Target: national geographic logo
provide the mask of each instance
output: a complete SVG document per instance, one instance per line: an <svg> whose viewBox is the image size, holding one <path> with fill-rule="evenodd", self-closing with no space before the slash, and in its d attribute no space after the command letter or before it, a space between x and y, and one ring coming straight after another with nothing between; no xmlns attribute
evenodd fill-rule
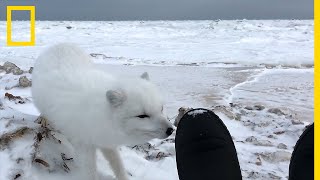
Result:
<svg viewBox="0 0 320 180"><path fill-rule="evenodd" d="M7 38L6 36L7 42L7 46L34 46L35 44L35 37L36 39L35 30L36 11L36 7L34 5L24 5L29 2L27 1L35 1L33 0L16 0L14 1L10 1L16 4L14 5L7 5L6 9L7 25L6 32ZM18 41L20 40L14 41L12 39L12 21L15 19L12 19L12 13L15 11L29 11L30 17L28 17L28 18L30 22L30 37L29 41ZM21 3L21 4L25 4L23 5L18 5ZM0 0L0 4L1 4L1 0ZM11 2L9 1L7 1L7 2Z"/></svg>

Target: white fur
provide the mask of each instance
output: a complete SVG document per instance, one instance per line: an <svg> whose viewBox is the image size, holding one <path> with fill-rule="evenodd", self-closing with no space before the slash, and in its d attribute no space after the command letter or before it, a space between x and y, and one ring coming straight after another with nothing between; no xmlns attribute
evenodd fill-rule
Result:
<svg viewBox="0 0 320 180"><path fill-rule="evenodd" d="M116 152L116 148L121 145L133 145L143 143L154 138L167 138L166 130L172 126L162 113L162 101L156 88L153 84L148 81L149 76L144 73L141 77L131 78L119 78L100 70L96 69L90 61L90 57L79 48L70 44L62 44L51 47L40 55L35 64L32 77L33 81L32 92L34 103L44 117L45 116L59 130L69 138L76 147L85 147L88 151L92 152L92 148L101 148L108 159L119 180L125 180L127 177L118 153ZM141 118L136 116L145 114L151 117ZM92 153L88 153L89 158L84 159L96 158Z"/></svg>

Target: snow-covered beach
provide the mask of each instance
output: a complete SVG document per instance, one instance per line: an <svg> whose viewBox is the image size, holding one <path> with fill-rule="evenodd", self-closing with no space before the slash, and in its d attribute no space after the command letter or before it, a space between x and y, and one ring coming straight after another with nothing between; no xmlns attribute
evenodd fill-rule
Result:
<svg viewBox="0 0 320 180"><path fill-rule="evenodd" d="M36 30L37 42L35 47L5 47L5 35L0 35L0 137L24 126L32 128L38 126L34 121L39 114L32 104L30 88L19 84L19 79L22 75L31 80L29 69L38 55L46 46L61 42L73 42L84 48L92 57L97 66L109 72L137 76L146 71L149 72L151 80L158 85L166 100L165 111L172 123L177 115L179 107L203 107L213 109L224 121L234 139L244 179L285 179L288 175L289 160L295 143L306 125L313 122L314 61L313 56L313 20L278 20L262 21L236 20L234 21L161 21L147 22L37 22ZM131 179L162 180L177 180L173 134L166 140L154 140L143 146L123 147L121 152L128 172L132 175ZM13 179L19 174L21 179L37 179L37 175L30 154L33 150L34 138L30 132L8 143L0 142L0 179L8 180ZM27 37L28 22L13 22L13 34L16 38ZM98 167L103 179L113 179L107 163L99 153L98 157ZM16 64L22 71L6 73L6 68L1 66L7 61ZM47 168L42 168L40 173L45 173L53 179L66 172L47 172ZM5 32L5 21L0 26L0 32ZM12 99L8 94L22 97Z"/></svg>

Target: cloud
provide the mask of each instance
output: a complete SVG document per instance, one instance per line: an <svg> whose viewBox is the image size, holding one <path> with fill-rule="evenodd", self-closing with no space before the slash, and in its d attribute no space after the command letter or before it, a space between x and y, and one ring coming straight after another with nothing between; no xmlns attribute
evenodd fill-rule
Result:
<svg viewBox="0 0 320 180"><path fill-rule="evenodd" d="M313 19L313 0L253 0L133 0L59 0L18 0L14 1L0 1L0 19L5 20L5 5L36 5L37 19L42 20L184 20L188 19L192 20L209 19L290 19ZM17 20L25 19L25 16L17 16Z"/></svg>

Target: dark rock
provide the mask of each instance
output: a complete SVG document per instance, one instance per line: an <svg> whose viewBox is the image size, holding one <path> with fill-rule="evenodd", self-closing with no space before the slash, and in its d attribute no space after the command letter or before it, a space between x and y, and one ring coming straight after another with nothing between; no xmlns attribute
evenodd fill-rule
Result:
<svg viewBox="0 0 320 180"><path fill-rule="evenodd" d="M28 71L31 75L33 71L33 67L30 67L30 69Z"/></svg>
<svg viewBox="0 0 320 180"><path fill-rule="evenodd" d="M253 110L253 107L249 106L246 106L245 109L248 110Z"/></svg>
<svg viewBox="0 0 320 180"><path fill-rule="evenodd" d="M15 96L9 93L5 93L5 99L6 97L9 101L13 101L17 104L24 104L26 101L26 99L24 99L20 96Z"/></svg>
<svg viewBox="0 0 320 180"><path fill-rule="evenodd" d="M262 105L254 105L253 109L256 110L260 111L266 108Z"/></svg>
<svg viewBox="0 0 320 180"><path fill-rule="evenodd" d="M237 106L233 103L229 103L230 107L234 107Z"/></svg>
<svg viewBox="0 0 320 180"><path fill-rule="evenodd" d="M281 131L275 131L274 134L278 135L283 134L286 132L283 130L279 130Z"/></svg>
<svg viewBox="0 0 320 180"><path fill-rule="evenodd" d="M266 137L270 138L275 139L275 136L273 135L269 135Z"/></svg>
<svg viewBox="0 0 320 180"><path fill-rule="evenodd" d="M4 109L3 104L0 98L0 110L3 110Z"/></svg>
<svg viewBox="0 0 320 180"><path fill-rule="evenodd" d="M180 107L182 108L179 108L178 112L178 116L175 118L174 125L175 126L177 127L180 121L184 114L190 110L192 110L192 108Z"/></svg>

